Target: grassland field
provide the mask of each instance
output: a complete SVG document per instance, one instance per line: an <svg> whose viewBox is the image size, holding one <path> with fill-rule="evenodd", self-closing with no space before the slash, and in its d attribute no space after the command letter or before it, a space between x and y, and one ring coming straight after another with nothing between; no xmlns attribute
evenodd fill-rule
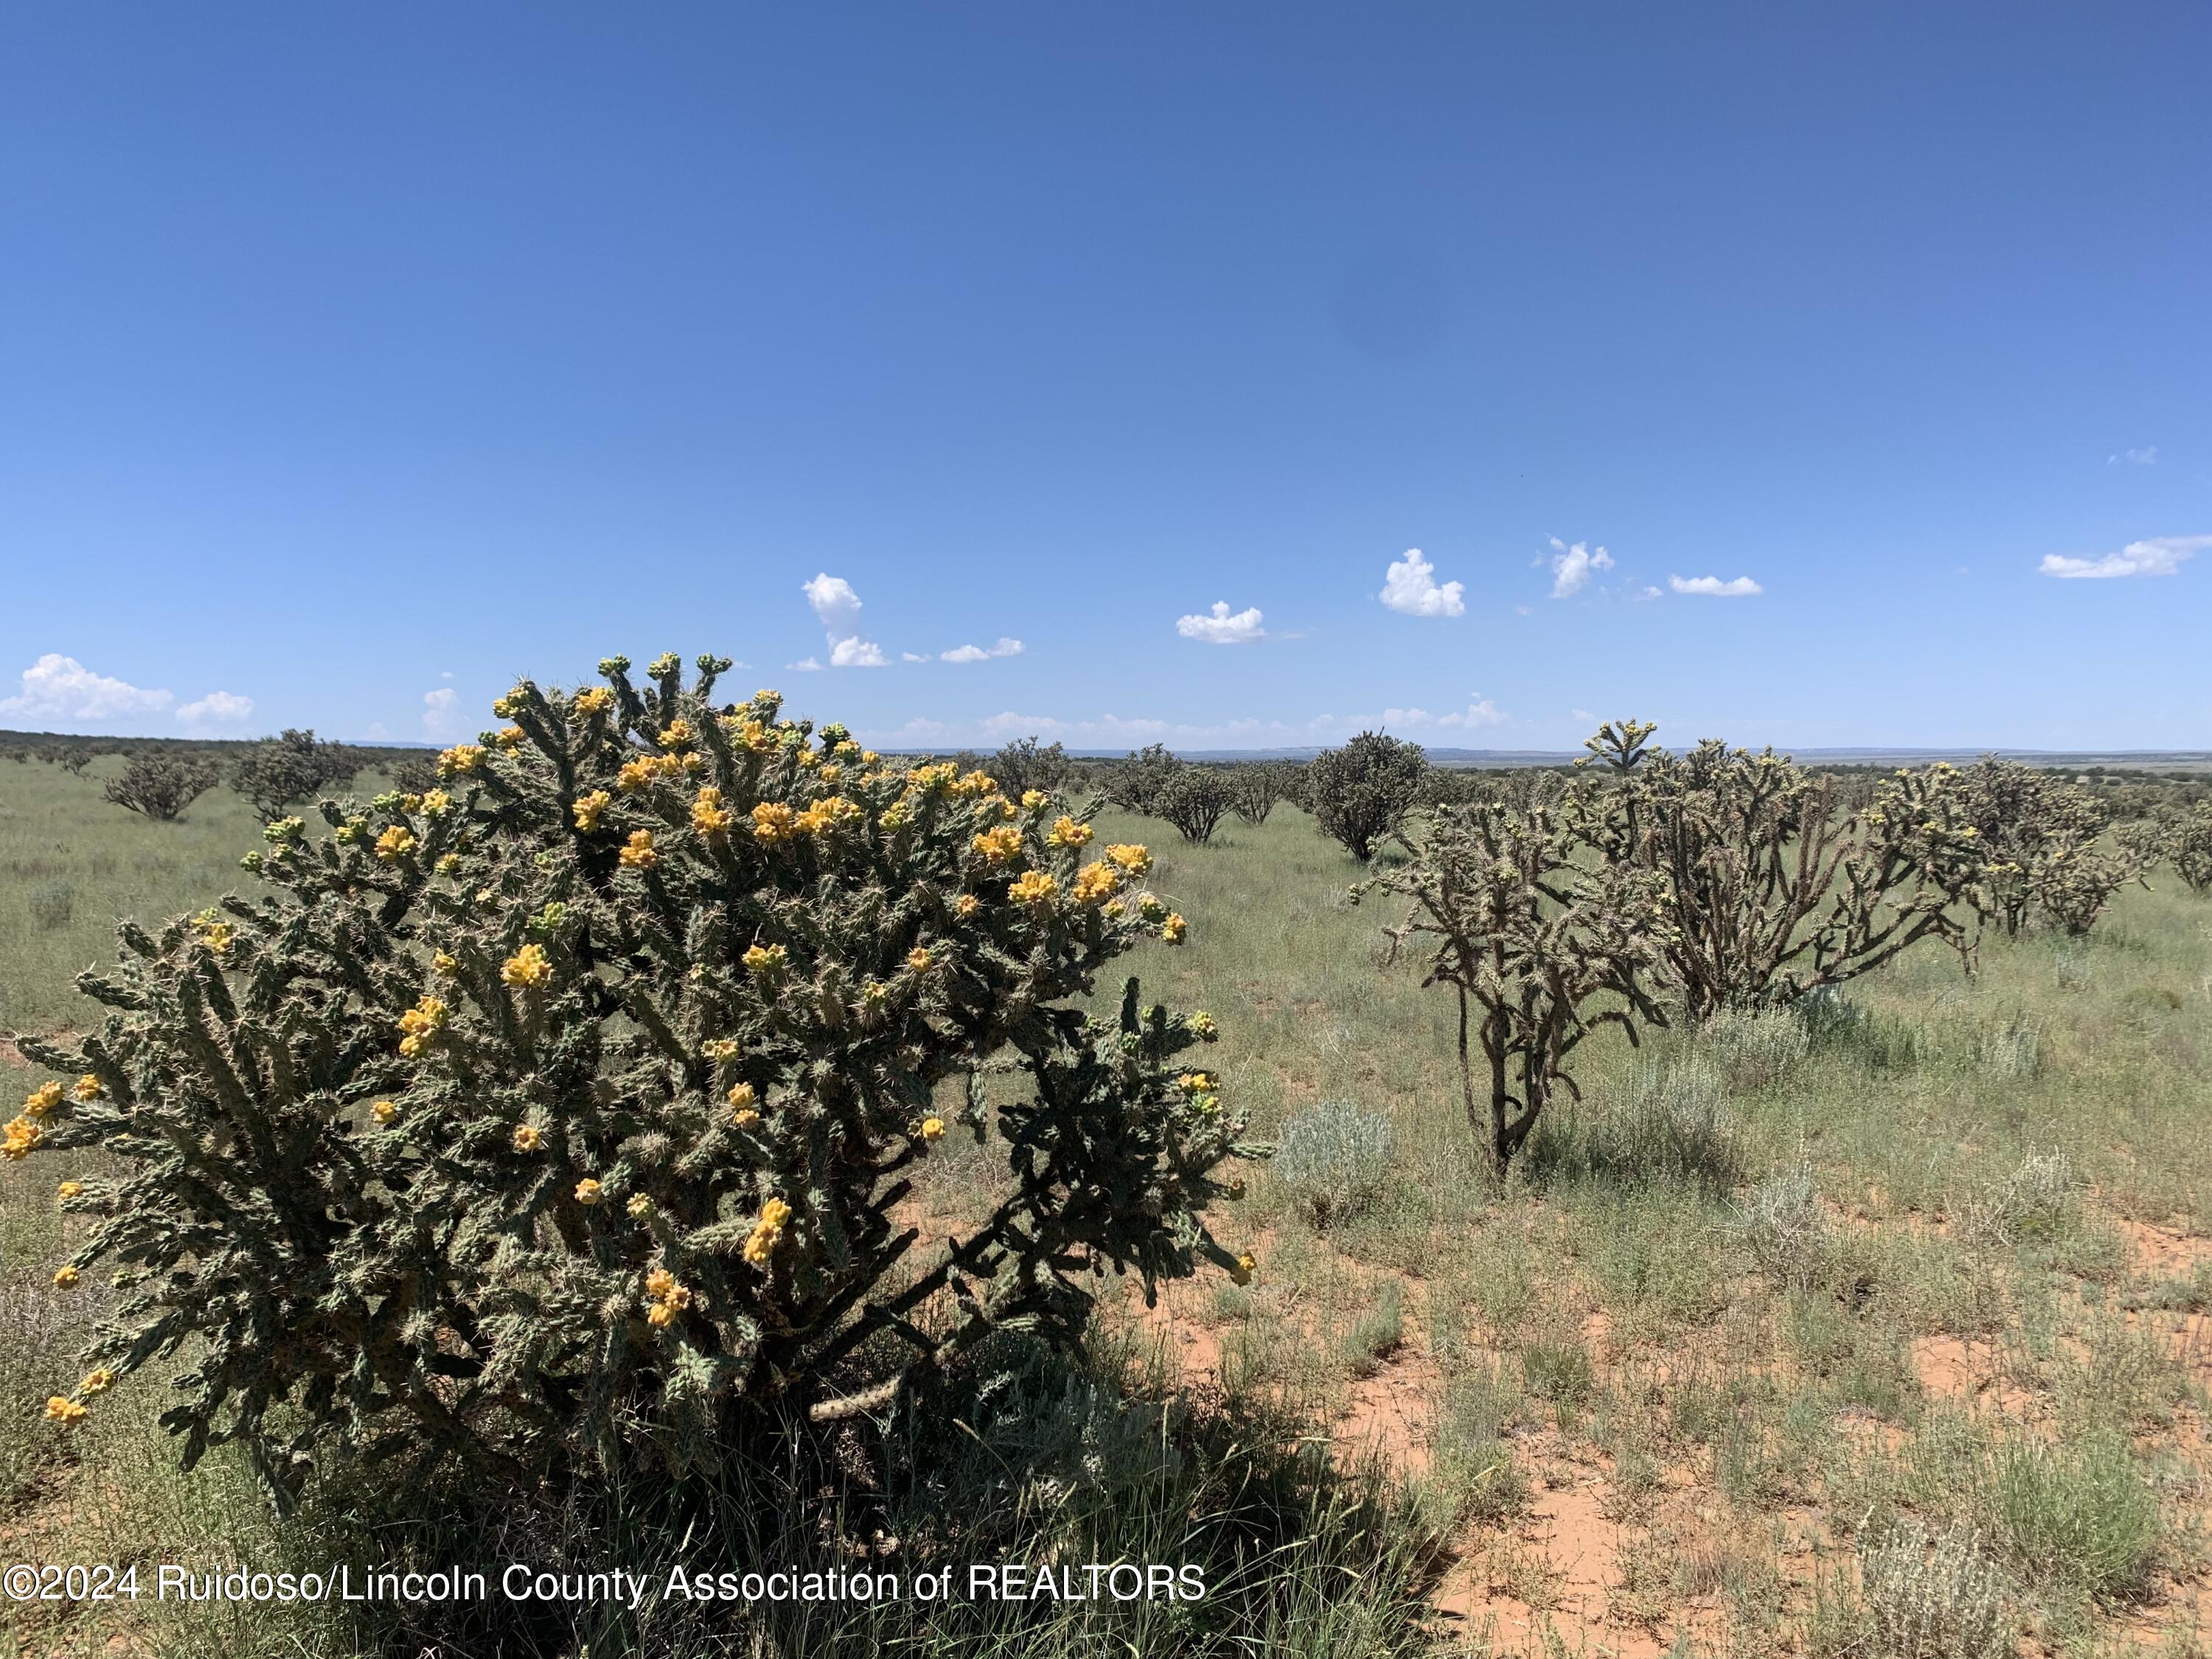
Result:
<svg viewBox="0 0 2212 1659"><path fill-rule="evenodd" d="M1078 1607L796 1613L729 1642L693 1609L595 1613L558 1629L295 1605L0 1604L0 1654L613 1653L1466 1656L2201 1655L2212 1650L2212 908L2166 875L2128 891L2087 937L1989 938L1971 977L1946 951L1911 953L1821 1011L1596 1042L1578 1072L1585 1100L1547 1124L1502 1192L1489 1186L1460 1104L1449 1000L1382 952L1382 910L1346 898L1361 869L1288 806L1191 848L1156 821L1106 817L1110 838L1148 841L1160 856L1154 884L1192 922L1185 947L1146 946L1130 965L1177 1006L1209 1009L1224 1035L1208 1058L1268 1139L1324 1102L1349 1102L1389 1121L1388 1176L1366 1207L1324 1224L1268 1164L1214 1231L1261 1262L1249 1287L1206 1272L1148 1310L1123 1288L1109 1296L1083 1365L1021 1358L998 1392L898 1429L915 1455L870 1474L884 1509L949 1548L1024 1541L1042 1559L1174 1559L1234 1533L1267 1545L1201 1608ZM342 1491L281 1522L226 1455L178 1474L153 1369L127 1382L74 1439L41 1423L37 1403L67 1380L95 1297L50 1285L70 1242L44 1162L0 1169L0 1561L368 1561L429 1548L388 1495ZM227 787L164 825L103 802L104 757L82 778L40 763L0 766L0 1030L52 1030L91 1018L70 975L108 954L116 916L166 917L236 887L258 825ZM443 1540L581 1562L665 1557L644 1496L622 1495ZM915 1215L940 1236L993 1201L988 1148L933 1158ZM773 1539L774 1516L730 1517L729 1547ZM0 1048L0 1085L38 1076Z"/></svg>

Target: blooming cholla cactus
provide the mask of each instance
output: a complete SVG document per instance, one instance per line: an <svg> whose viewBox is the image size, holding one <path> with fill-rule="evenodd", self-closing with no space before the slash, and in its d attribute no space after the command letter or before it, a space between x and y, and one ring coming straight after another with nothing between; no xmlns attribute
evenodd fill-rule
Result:
<svg viewBox="0 0 2212 1659"><path fill-rule="evenodd" d="M1088 1020L1074 1004L1105 963L1145 938L1179 939L1185 924L1139 884L1151 861L1140 847L1088 857L1089 825L1046 797L1010 801L988 777L939 764L893 769L843 731L783 720L774 692L718 708L711 658L688 687L672 656L635 685L620 658L601 665L605 684L563 696L524 683L495 705L507 728L443 754L439 787L325 811L327 839L280 817L246 862L268 890L149 934L126 925L121 968L80 982L114 1012L76 1046L23 1040L25 1052L88 1083L9 1128L9 1157L107 1149L121 1174L70 1162L64 1209L100 1218L71 1267L113 1268L120 1304L90 1356L117 1376L173 1353L189 1356L181 1401L164 1418L193 1462L213 1443L240 1439L281 1496L296 1489L314 1455L419 1449L510 1472L570 1464L643 1442L680 1466L753 1408L786 1399L826 1418L873 1401L994 1328L1022 1324L1065 1340L1080 1331L1092 1275L1185 1276L1201 1258L1243 1272L1201 1221L1219 1162L1240 1150L1241 1114L1176 1087L1175 1055L1215 1030L1127 999L1121 1022ZM895 1271L917 1236L894 1212L949 1122L1005 1144L1009 1179L991 1218L918 1279ZM853 1357L883 1334L911 1345L904 1366L861 1371ZM1021 1076L1018 1097L987 1097L978 1072ZM938 1291L951 1293L945 1318L918 1316Z"/></svg>

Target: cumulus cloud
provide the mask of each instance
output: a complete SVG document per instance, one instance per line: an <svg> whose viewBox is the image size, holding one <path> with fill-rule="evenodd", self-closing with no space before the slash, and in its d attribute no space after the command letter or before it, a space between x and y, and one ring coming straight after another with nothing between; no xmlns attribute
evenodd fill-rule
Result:
<svg viewBox="0 0 2212 1659"><path fill-rule="evenodd" d="M956 664L968 664L1022 654L1024 648L1022 641L1001 635L992 647L987 648L970 644L965 644L941 653L941 661Z"/></svg>
<svg viewBox="0 0 2212 1659"><path fill-rule="evenodd" d="M0 701L0 714L45 721L97 722L167 712L174 704L173 694L168 690L141 689L118 678L94 673L76 659L49 652L21 673L21 692Z"/></svg>
<svg viewBox="0 0 2212 1659"><path fill-rule="evenodd" d="M2108 456L2107 465L2154 465L2157 464L2159 452L2155 445L2139 448L2131 448Z"/></svg>
<svg viewBox="0 0 2212 1659"><path fill-rule="evenodd" d="M1443 715L1437 722L1441 726L1486 727L1503 724L1510 718L1490 700L1484 698L1479 691L1469 692L1470 702L1464 710Z"/></svg>
<svg viewBox="0 0 2212 1659"><path fill-rule="evenodd" d="M1554 577L1551 598L1560 599L1571 598L1587 585L1594 573L1613 568L1615 562L1602 545L1594 548L1580 541L1570 546L1556 537L1548 538L1553 553L1548 561Z"/></svg>
<svg viewBox="0 0 2212 1659"><path fill-rule="evenodd" d="M1711 575L1686 579L1677 575L1669 575L1669 586L1676 594L1724 598L1748 597L1761 594L1764 591L1760 584L1747 575L1727 580Z"/></svg>
<svg viewBox="0 0 2212 1659"><path fill-rule="evenodd" d="M216 690L196 701L184 705L178 709L177 717L182 724L197 727L210 727L240 725L251 719L255 706L249 697Z"/></svg>
<svg viewBox="0 0 2212 1659"><path fill-rule="evenodd" d="M1232 615L1226 601L1216 601L1208 615L1184 615L1176 623L1177 632L1183 637L1216 645L1235 645L1253 642L1266 637L1261 609L1254 607Z"/></svg>
<svg viewBox="0 0 2212 1659"><path fill-rule="evenodd" d="M1401 614L1425 617L1455 617L1465 614L1464 584L1455 580L1439 584L1434 580L1435 566L1424 558L1419 549L1409 549L1402 560L1393 562L1387 567L1385 585L1377 596L1385 606Z"/></svg>
<svg viewBox="0 0 2212 1659"><path fill-rule="evenodd" d="M859 626L862 603L851 584L843 578L823 572L801 585L808 603L825 630L830 648L830 667L885 667L890 661L880 647L863 635ZM805 660L816 667L821 666L811 658Z"/></svg>
<svg viewBox="0 0 2212 1659"><path fill-rule="evenodd" d="M2038 567L2041 574L2064 579L2103 579L2143 575L2168 577L2178 574L2181 564L2203 549L2212 546L2212 535L2152 538L2129 543L2118 552L2094 560L2047 554Z"/></svg>
<svg viewBox="0 0 2212 1659"><path fill-rule="evenodd" d="M823 669L822 662L811 656L785 665L788 672L820 672Z"/></svg>
<svg viewBox="0 0 2212 1659"><path fill-rule="evenodd" d="M459 728L458 693L450 686L442 686L426 692L422 698L424 707L422 720L427 734L434 739L453 736Z"/></svg>

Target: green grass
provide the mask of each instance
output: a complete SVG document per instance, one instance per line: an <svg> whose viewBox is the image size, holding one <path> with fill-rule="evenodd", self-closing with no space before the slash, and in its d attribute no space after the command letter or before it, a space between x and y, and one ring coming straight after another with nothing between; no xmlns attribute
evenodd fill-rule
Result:
<svg viewBox="0 0 2212 1659"><path fill-rule="evenodd" d="M1848 989L1849 1012L1802 1034L1759 1025L1593 1040L1578 1073L1584 1100L1543 1126L1503 1193L1491 1189L1460 1104L1449 1000L1381 961L1382 911L1346 902L1359 870L1302 814L1280 807L1263 829L1228 822L1211 847L1186 848L1159 823L1108 815L1103 836L1153 845L1156 887L1192 921L1188 944L1137 953L1148 995L1213 1012L1224 1036L1207 1060L1265 1136L1325 1100L1387 1117L1393 1174L1372 1204L1326 1224L1265 1164L1214 1229L1261 1264L1243 1290L1207 1275L1172 1311L1177 1338L1148 1349L1124 1302L1106 1310L1088 1370L1026 1355L957 1423L899 1420L897 1456L866 1468L869 1521L930 1560L1016 1551L1152 1553L1218 1565L1224 1589L1202 1613L1053 1608L761 1628L761 1654L866 1650L932 1654L1546 1652L1545 1638L1492 1591L1569 1583L1577 1545L1538 1524L1547 1502L1592 1491L1620 1561L1617 1616L1563 1601L1547 1613L1563 1651L1605 1651L1636 1628L1683 1653L1879 1652L1856 1573L1910 1522L1956 1545L1956 1572L2004 1587L2002 1617L2051 1652L2113 1652L2123 1628L2182 1627L2212 1486L2203 1449L2212 1358L2183 1328L2212 1297L2212 1154L2202 1129L2212 1060L2212 901L2130 890L2087 938L1990 940L1972 980L1947 953L1922 952ZM37 1420L36 1401L68 1380L92 1297L63 1297L46 1280L66 1244L43 1164L0 1172L0 1519L21 1547L148 1559L486 1549L489 1537L578 1562L654 1556L686 1525L721 1551L813 1548L733 1501L678 1516L645 1487L573 1498L545 1512L487 1518L461 1494L362 1495L356 1511L274 1522L229 1461L173 1473L152 1372L116 1393L73 1443ZM244 805L218 790L176 825L148 824L100 801L97 783L37 764L0 766L0 1023L44 1028L88 1017L68 978L108 952L112 916L192 909L244 880L235 859L258 837ZM524 1652L707 1652L715 1630L667 1613L553 1628L343 1624L304 1613L141 1612L132 1630L161 1653ZM1331 1421L1382 1387L1417 1403L1422 1424L1381 1468L1330 1467ZM952 1147L927 1170L923 1200L948 1217L990 1200L989 1152ZM89 1609L21 1632L27 1651L100 1644L106 1629ZM1474 1609L1460 1625L1422 1614L1430 1595ZM58 884L71 890L70 918L49 927Z"/></svg>

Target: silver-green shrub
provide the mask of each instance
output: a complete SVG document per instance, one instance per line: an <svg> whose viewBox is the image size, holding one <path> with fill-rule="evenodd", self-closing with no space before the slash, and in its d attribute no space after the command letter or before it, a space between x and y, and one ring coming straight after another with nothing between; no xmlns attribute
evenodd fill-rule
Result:
<svg viewBox="0 0 2212 1659"><path fill-rule="evenodd" d="M1786 1075L1809 1051L1812 1038L1805 1023L1785 1008L1732 1008L1723 1010L1706 1023L1704 1034L1726 1067L1729 1085L1741 1091L1753 1091L1769 1086Z"/></svg>
<svg viewBox="0 0 2212 1659"><path fill-rule="evenodd" d="M1862 1539L1859 1553L1862 1594L1878 1659L2002 1659L2014 1650L2011 1588L2003 1571L1985 1556L1973 1531L1956 1524L1934 1534L1916 1520L1894 1523L1870 1543Z"/></svg>
<svg viewBox="0 0 2212 1659"><path fill-rule="evenodd" d="M1285 1125L1271 1166L1310 1220L1319 1228L1353 1217L1371 1205L1389 1177L1394 1135L1388 1118L1344 1101L1328 1101L1291 1118Z"/></svg>
<svg viewBox="0 0 2212 1659"><path fill-rule="evenodd" d="M1820 1206L1810 1164L1802 1159L1795 1167L1778 1173L1754 1185L1737 1213L1736 1228L1756 1266L1778 1285L1802 1289L1817 1283L1826 1273L1832 1250L1831 1227Z"/></svg>

